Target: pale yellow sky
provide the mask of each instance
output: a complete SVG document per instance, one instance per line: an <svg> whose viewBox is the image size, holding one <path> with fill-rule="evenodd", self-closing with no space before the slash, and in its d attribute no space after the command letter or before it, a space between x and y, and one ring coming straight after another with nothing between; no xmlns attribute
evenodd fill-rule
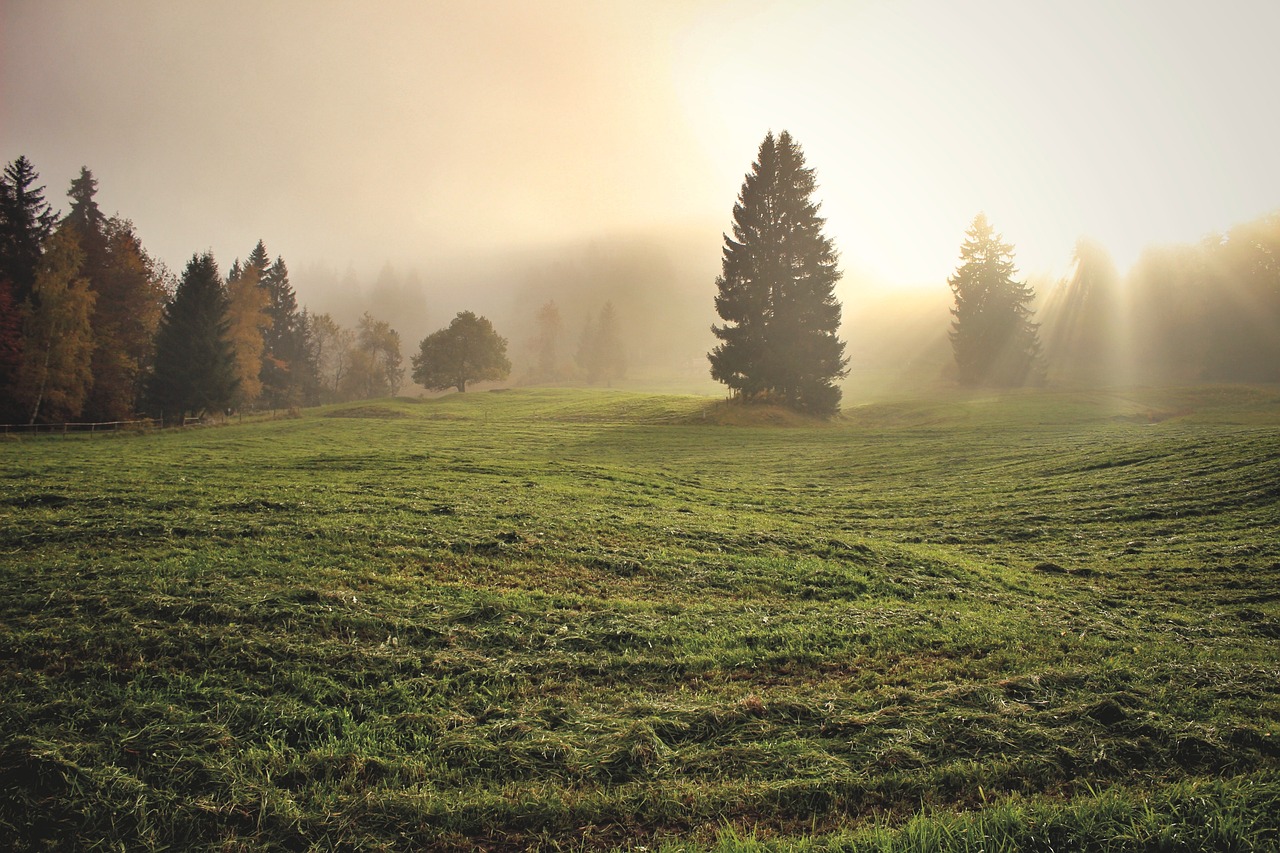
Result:
<svg viewBox="0 0 1280 853"><path fill-rule="evenodd" d="M1280 207L1280 52L1271 44L1280 27L1280 2L945 2L938 0L891 2L357 2L282 0L224 2L5 0L0 5L0 159L31 158L57 207L81 164L96 172L103 208L132 217L151 251L178 268L192 252L213 249L225 266L261 238L293 264L429 264L431 258L678 227L705 234L713 265L737 192L765 131L787 129L799 140L818 175L828 226L852 278L937 288L954 267L965 227L981 209L1015 246L1024 273L1062 270L1078 235L1091 235L1110 249L1122 269L1150 242L1188 241Z"/></svg>

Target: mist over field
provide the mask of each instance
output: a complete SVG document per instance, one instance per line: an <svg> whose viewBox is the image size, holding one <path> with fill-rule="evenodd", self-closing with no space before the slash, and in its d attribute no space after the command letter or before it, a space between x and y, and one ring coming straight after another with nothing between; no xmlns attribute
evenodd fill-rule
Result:
<svg viewBox="0 0 1280 853"><path fill-rule="evenodd" d="M855 395L857 376L922 375L948 319L938 315L968 222L982 210L1011 246L1042 307L1072 268L1076 240L1090 237L1126 276L1148 248L1194 244L1273 212L1280 203L1280 174L1271 155L1280 132L1261 105L1273 99L1280 61L1265 42L1280 13L1264 4L1056 4L828 3L384 3L370 9L349 4L225 3L196 7L141 0L108 6L18 0L5 4L0 32L0 151L31 159L54 210L65 209L62 190L84 165L97 177L102 211L130 220L149 255L177 276L193 253L211 251L224 272L259 241L290 264L299 305L354 329L364 310L398 330L406 360L419 341L464 309L484 313L509 340L518 379L539 306L556 301L570 347L605 302L615 302L637 375L685 383L707 350L723 232L761 135L787 128L804 148L844 277L839 285Z"/></svg>
<svg viewBox="0 0 1280 853"><path fill-rule="evenodd" d="M976 850L1265 851L1280 848L1280 121L1280 3L1191 0L797 0L217 0L0 0L0 846L6 849L551 851L969 853Z"/></svg>

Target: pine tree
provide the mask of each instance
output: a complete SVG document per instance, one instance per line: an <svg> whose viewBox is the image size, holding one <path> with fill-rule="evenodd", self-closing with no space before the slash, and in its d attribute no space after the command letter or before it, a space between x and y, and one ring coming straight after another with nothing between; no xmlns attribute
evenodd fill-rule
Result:
<svg viewBox="0 0 1280 853"><path fill-rule="evenodd" d="M0 421L25 420L29 412L11 395L21 361L22 341L22 308L31 298L44 244L51 237L57 218L45 200L43 186L36 186L38 175L29 161L21 156L6 166L0 177Z"/></svg>
<svg viewBox="0 0 1280 853"><path fill-rule="evenodd" d="M12 386L21 362L22 344L22 320L20 307L14 301L12 295L13 290L10 280L0 277L0 422L9 423L22 419L23 414L12 394Z"/></svg>
<svg viewBox="0 0 1280 853"><path fill-rule="evenodd" d="M264 400L273 408L294 404L301 399L303 388L311 383L309 372L309 361L306 356L306 326L297 304L296 295L290 282L287 266L282 258L278 257L261 278L261 286L267 295L266 311L271 323L263 332L264 347L261 376Z"/></svg>
<svg viewBox="0 0 1280 853"><path fill-rule="evenodd" d="M31 296L43 246L52 234L57 218L44 198L44 186L35 186L38 175L29 161L22 155L6 166L0 181L0 278L10 281L13 304L17 309Z"/></svg>
<svg viewBox="0 0 1280 853"><path fill-rule="evenodd" d="M23 305L23 338L22 355L13 383L12 395L25 409L30 422L61 422L78 417L81 413L91 380L90 362L93 346L90 318L93 311L94 296L81 272L84 257L78 246L74 232L66 228L58 228L47 242L39 264L31 296Z"/></svg>
<svg viewBox="0 0 1280 853"><path fill-rule="evenodd" d="M166 306L156 338L156 364L148 385L148 400L151 411L179 423L184 415L223 410L231 404L237 391L237 377L234 353L229 337L228 298L213 256L206 252L189 261L172 300Z"/></svg>
<svg viewBox="0 0 1280 853"><path fill-rule="evenodd" d="M725 325L711 327L720 342L709 355L712 377L729 386L742 400L772 400L796 409L828 417L838 411L841 393L834 383L845 375L844 343L837 338L842 309L833 292L840 275L833 243L821 233L825 220L818 215L819 205L810 199L817 186L813 169L806 167L801 147L784 131L776 139L770 132L760 146L758 156L745 180L733 212L733 237L725 236L721 275L717 280L716 308Z"/></svg>
<svg viewBox="0 0 1280 853"><path fill-rule="evenodd" d="M107 253L106 218L96 201L98 182L88 168L83 166L80 175L73 180L68 191L68 196L71 200L71 208L62 223L75 232L85 256L85 273L92 281L95 271L105 266L105 257Z"/></svg>
<svg viewBox="0 0 1280 853"><path fill-rule="evenodd" d="M1025 282L1014 281L1016 270L1013 260L1013 248L996 233L982 212L973 220L961 250L961 264L948 281L955 298L950 338L961 384L969 385L988 384L1002 386L1018 386L1038 377L1041 368L1038 326L1031 321L1034 292Z"/></svg>

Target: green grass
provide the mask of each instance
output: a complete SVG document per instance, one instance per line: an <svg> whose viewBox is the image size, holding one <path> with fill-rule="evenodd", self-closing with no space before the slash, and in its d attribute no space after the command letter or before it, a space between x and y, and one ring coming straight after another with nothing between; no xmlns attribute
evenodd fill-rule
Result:
<svg viewBox="0 0 1280 853"><path fill-rule="evenodd" d="M1264 850L1280 848L1280 399L1274 389L1206 387L1121 393L1034 393L878 402L822 424L685 397L560 390L455 395L427 402L398 399L311 411L298 419L132 435L27 438L0 443L0 830L20 849L486 849L955 850Z"/></svg>

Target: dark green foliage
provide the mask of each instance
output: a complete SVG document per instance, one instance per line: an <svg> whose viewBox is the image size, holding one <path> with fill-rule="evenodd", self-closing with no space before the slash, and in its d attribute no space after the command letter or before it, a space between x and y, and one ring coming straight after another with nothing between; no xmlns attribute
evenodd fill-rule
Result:
<svg viewBox="0 0 1280 853"><path fill-rule="evenodd" d="M1192 388L1138 395L1029 393L870 405L813 428L708 427L705 399L543 389L354 404L252 425L83 439L41 438L0 443L0 836L10 849L662 849L936 850L1271 850L1280 836L1280 690L1274 671L1280 624L1278 395L1273 389Z"/></svg>
<svg viewBox="0 0 1280 853"><path fill-rule="evenodd" d="M464 393L469 382L504 379L509 375L511 366L506 354L507 340L497 334L489 319L464 310L458 314L447 328L437 331L421 341L419 352L412 357L413 372L411 377L422 386L434 390L444 390L452 388Z"/></svg>
<svg viewBox="0 0 1280 853"><path fill-rule="evenodd" d="M1038 378L1040 370L1040 346L1037 325L1031 321L1033 292L1026 283L1014 281L1013 247L996 234L983 213L979 213L971 225L961 249L962 263L948 282L955 299L950 337L961 384L1016 387Z"/></svg>
<svg viewBox="0 0 1280 853"><path fill-rule="evenodd" d="M104 266L107 249L106 226L107 218L101 211L96 199L98 184L91 171L83 166L80 175L72 181L68 193L72 207L63 221L63 225L73 230L86 257L85 266L86 273L92 281L94 271Z"/></svg>
<svg viewBox="0 0 1280 853"><path fill-rule="evenodd" d="M288 269L283 259L278 256L274 263L264 271L259 283L268 293L267 313L271 320L270 326L263 332L264 348L261 379L264 402L272 409L302 403L306 389L314 385L314 368L307 354L306 325L298 306L294 290L290 282Z"/></svg>
<svg viewBox="0 0 1280 853"><path fill-rule="evenodd" d="M44 198L44 186L35 186L38 175L31 163L23 155L6 166L0 180L0 278L10 282L13 305L19 306L30 297L43 244L51 236L57 217Z"/></svg>
<svg viewBox="0 0 1280 853"><path fill-rule="evenodd" d="M150 409L168 420L180 422L184 415L223 410L232 403L236 390L234 351L227 337L229 328L227 296L213 255L192 255L172 300L166 306L156 339L156 365L149 382L147 398Z"/></svg>
<svg viewBox="0 0 1280 853"><path fill-rule="evenodd" d="M722 342L709 355L712 376L746 400L766 400L827 417L838 410L841 393L834 383L845 375L844 343L837 338L842 310L834 295L834 286L841 276L832 242L822 234L823 218L818 215L819 205L810 198L817 186L812 168L806 167L801 149L784 130L776 140L770 132L761 144L756 162L747 175L733 212L733 237L725 236L721 276L717 280L716 310L726 324L711 329Z"/></svg>
<svg viewBox="0 0 1280 853"><path fill-rule="evenodd" d="M12 283L7 278L0 278L0 423L16 423L21 417L21 408L13 396L11 388L20 367L23 347L22 332L22 312L12 296Z"/></svg>

